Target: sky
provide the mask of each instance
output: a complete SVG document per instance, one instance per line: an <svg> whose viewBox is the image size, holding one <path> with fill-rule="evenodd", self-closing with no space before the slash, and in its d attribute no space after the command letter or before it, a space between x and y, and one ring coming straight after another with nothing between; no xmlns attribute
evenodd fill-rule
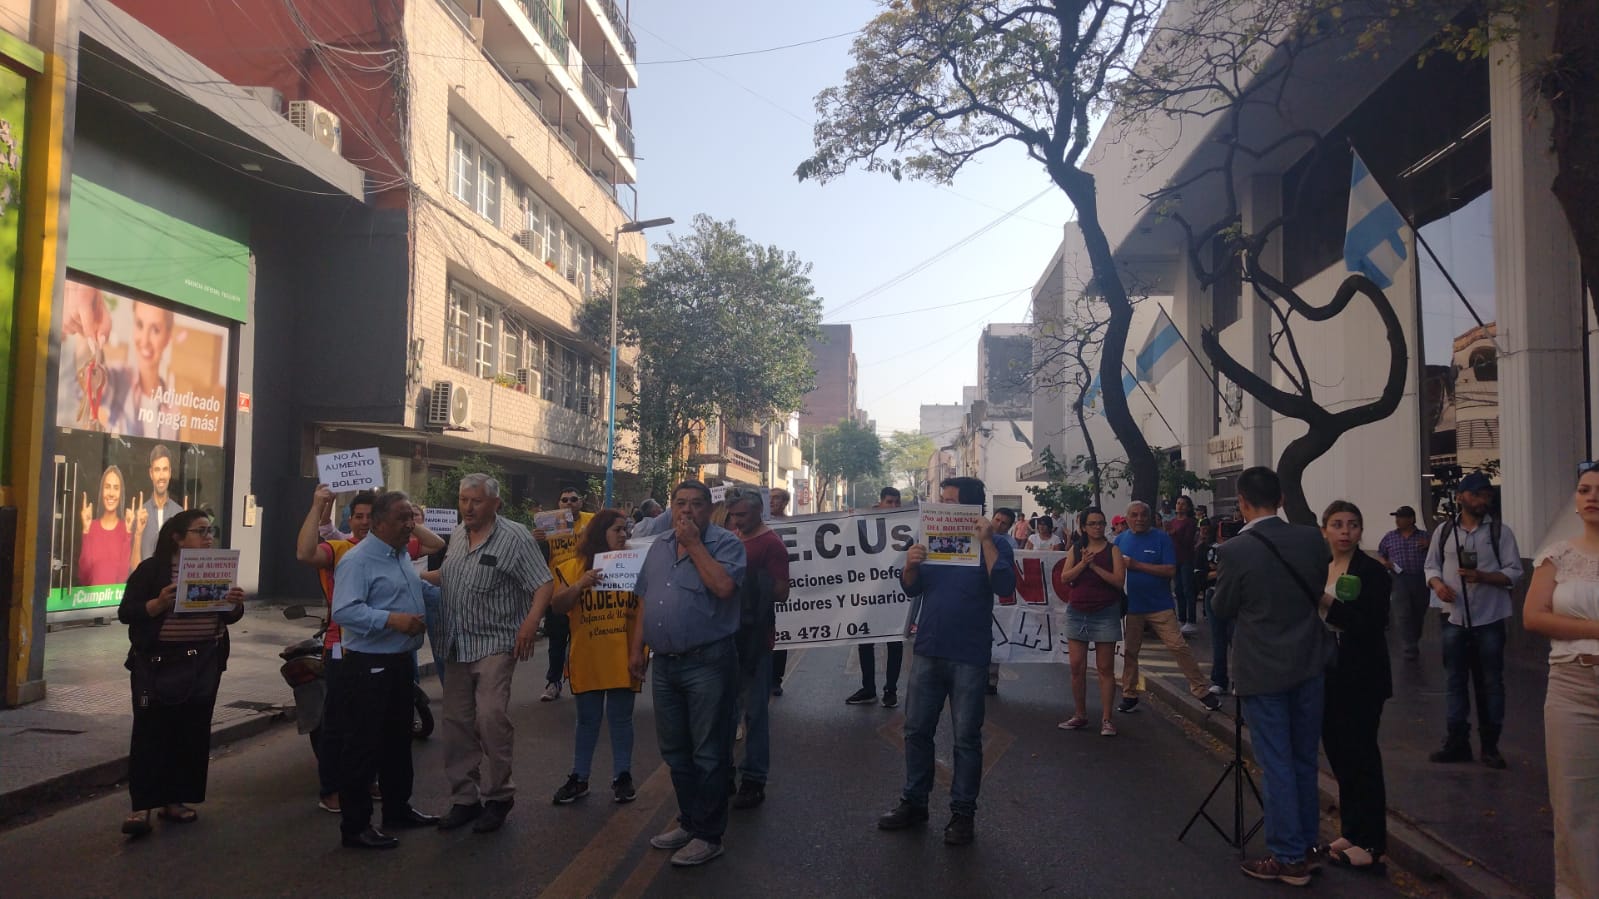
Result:
<svg viewBox="0 0 1599 899"><path fill-rule="evenodd" d="M880 434L917 429L920 404L960 402L962 386L976 384L976 346L984 325L1027 320L1030 292L1059 244L1071 207L1041 167L1017 148L997 147L961 172L949 187L854 171L824 186L795 179L794 168L811 153L815 94L842 81L849 65L852 36L829 38L861 28L880 8L874 0L831 0L786 4L729 0L631 0L631 23L638 46L639 86L630 99L637 142L639 218L673 217L678 225L646 233L653 243L685 229L696 213L731 220L752 240L794 252L812 265L811 278L824 304L824 323L851 323L859 373L859 404L876 422ZM682 63L673 60L767 49L807 41L805 46L724 59ZM974 238L974 234L1024 204L1018 213Z"/></svg>

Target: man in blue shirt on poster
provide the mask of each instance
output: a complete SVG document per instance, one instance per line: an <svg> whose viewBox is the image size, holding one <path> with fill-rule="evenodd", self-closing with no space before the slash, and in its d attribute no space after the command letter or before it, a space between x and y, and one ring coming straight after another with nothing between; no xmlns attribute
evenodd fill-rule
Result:
<svg viewBox="0 0 1599 899"><path fill-rule="evenodd" d="M980 554L979 565L926 565L927 547L919 543L908 548L901 584L908 597L921 597L913 646L915 655L910 673L904 730L906 780L898 806L878 819L880 830L902 830L929 820L928 801L934 781L934 736L945 702L949 702L954 733L954 761L950 797L951 818L943 834L947 845L967 845L974 839L974 819L982 772L981 736L992 641L992 609L995 595L1012 595L1016 584L1010 543L996 539L993 522L979 516L975 535ZM984 507L986 496L983 481L970 477L954 477L941 482L941 502Z"/></svg>
<svg viewBox="0 0 1599 899"><path fill-rule="evenodd" d="M1122 682L1122 696L1116 710L1125 714L1136 711L1139 701L1139 674L1138 661L1145 623L1149 625L1174 656L1194 695L1208 711L1220 708L1220 700L1209 692L1209 686L1180 631L1175 612L1171 583L1176 571L1176 552L1170 536L1163 530L1154 528L1153 510L1145 503L1136 500L1128 508L1126 515L1129 528L1114 539L1126 560L1126 585L1127 607L1124 625L1124 668Z"/></svg>

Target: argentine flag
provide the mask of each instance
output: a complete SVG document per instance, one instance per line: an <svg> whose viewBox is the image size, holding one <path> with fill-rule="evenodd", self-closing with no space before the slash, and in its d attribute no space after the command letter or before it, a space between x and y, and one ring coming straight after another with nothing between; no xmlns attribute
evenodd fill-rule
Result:
<svg viewBox="0 0 1599 899"><path fill-rule="evenodd" d="M1096 374L1083 398L1084 405L1090 407L1094 406L1101 388L1101 378ZM1131 374L1124 371L1122 377L1123 395L1131 395L1137 387L1137 379Z"/></svg>
<svg viewBox="0 0 1599 899"><path fill-rule="evenodd" d="M1176 350L1180 340L1179 331L1163 307L1135 359L1134 369L1138 380L1154 385L1166 374L1175 368L1182 355Z"/></svg>
<svg viewBox="0 0 1599 899"><path fill-rule="evenodd" d="M1364 275L1381 288L1386 289L1394 283L1393 277L1407 258L1407 249L1402 235L1407 223L1371 174L1357 153L1353 153L1353 162L1344 253L1347 271Z"/></svg>

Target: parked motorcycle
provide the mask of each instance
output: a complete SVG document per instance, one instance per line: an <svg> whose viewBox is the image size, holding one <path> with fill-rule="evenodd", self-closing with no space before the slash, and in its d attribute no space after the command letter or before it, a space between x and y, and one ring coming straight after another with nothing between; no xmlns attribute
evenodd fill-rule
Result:
<svg viewBox="0 0 1599 899"><path fill-rule="evenodd" d="M320 726L326 699L326 676L322 659L324 635L327 629L327 621L324 617L310 613L305 605L292 605L283 610L284 618L291 620L311 618L319 622L320 626L314 635L285 647L279 654L285 661L279 672L293 691L296 707L297 731L302 734L309 734ZM414 685L412 735L417 740L427 740L435 729L435 721L430 709L430 698L419 684Z"/></svg>

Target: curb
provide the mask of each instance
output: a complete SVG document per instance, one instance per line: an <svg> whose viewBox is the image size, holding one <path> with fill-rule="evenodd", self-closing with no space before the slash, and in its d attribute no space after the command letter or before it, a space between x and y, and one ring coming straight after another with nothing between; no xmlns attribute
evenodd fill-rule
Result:
<svg viewBox="0 0 1599 899"><path fill-rule="evenodd" d="M1388 811L1389 855L1403 867L1419 876L1444 881L1455 895L1477 899L1527 899L1530 895L1509 881L1487 869L1480 862L1429 830L1413 823L1391 807ZM1144 681L1145 692L1157 695L1161 702L1230 747L1233 739L1233 717L1229 712L1210 713L1193 697L1163 676L1146 674ZM1337 806L1338 792L1336 780L1323 768L1318 772L1322 809ZM1243 755L1251 764L1255 762L1248 738L1243 741Z"/></svg>
<svg viewBox="0 0 1599 899"><path fill-rule="evenodd" d="M112 788L127 779L128 755L120 756L73 771L0 795L0 830L20 825L57 806L75 801L94 791ZM292 716L292 706L286 706L225 724L212 730L211 748L260 734Z"/></svg>

